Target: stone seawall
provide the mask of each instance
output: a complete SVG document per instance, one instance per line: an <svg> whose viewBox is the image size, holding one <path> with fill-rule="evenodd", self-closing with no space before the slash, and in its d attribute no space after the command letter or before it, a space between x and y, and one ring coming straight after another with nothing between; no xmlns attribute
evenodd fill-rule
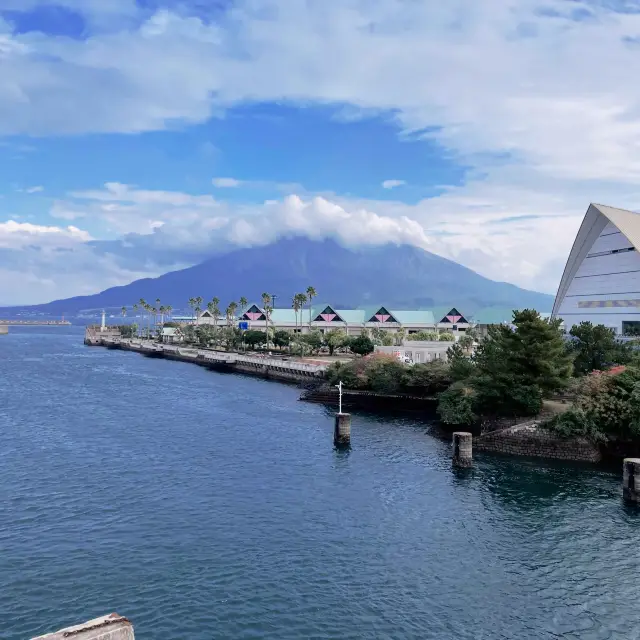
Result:
<svg viewBox="0 0 640 640"><path fill-rule="evenodd" d="M475 450L486 451L514 455L597 463L602 459L600 450L595 444L583 439L559 439L538 426L537 422L529 422L482 435L474 439L473 446Z"/></svg>
<svg viewBox="0 0 640 640"><path fill-rule="evenodd" d="M220 352L174 345L165 345L143 340L93 336L86 335L85 342L88 346L101 346L113 349L120 349L138 352L148 357L155 357L193 363L219 371L240 373L286 381L293 381L297 382L312 379L320 379L324 377L325 366L281 359L224 352Z"/></svg>

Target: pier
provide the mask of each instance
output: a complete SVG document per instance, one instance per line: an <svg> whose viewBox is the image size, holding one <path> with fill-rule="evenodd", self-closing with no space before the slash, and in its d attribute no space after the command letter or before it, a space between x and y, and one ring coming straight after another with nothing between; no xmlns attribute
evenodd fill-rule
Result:
<svg viewBox="0 0 640 640"><path fill-rule="evenodd" d="M32 320L10 319L0 319L0 335L5 335L9 333L9 326L70 326L71 322L63 320Z"/></svg>
<svg viewBox="0 0 640 640"><path fill-rule="evenodd" d="M122 338L106 330L102 333L88 328L85 337L85 344L89 346L100 346L137 352L148 357L159 357L186 362L190 362L216 370L251 374L263 377L297 381L312 378L323 378L326 366L257 355L248 355L232 352L225 352L174 345L157 343L149 340Z"/></svg>

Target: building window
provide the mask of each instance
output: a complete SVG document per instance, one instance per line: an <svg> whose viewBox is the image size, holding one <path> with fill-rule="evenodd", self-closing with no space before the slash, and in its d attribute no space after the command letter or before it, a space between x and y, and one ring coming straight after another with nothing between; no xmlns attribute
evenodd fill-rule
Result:
<svg viewBox="0 0 640 640"><path fill-rule="evenodd" d="M640 321L622 321L622 333L625 335L640 336Z"/></svg>

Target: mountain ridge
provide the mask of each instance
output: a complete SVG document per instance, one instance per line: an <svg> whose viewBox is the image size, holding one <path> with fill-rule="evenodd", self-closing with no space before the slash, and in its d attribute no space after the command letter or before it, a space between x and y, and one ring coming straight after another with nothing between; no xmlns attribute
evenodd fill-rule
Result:
<svg viewBox="0 0 640 640"><path fill-rule="evenodd" d="M244 295L250 302L258 302L263 291L276 294L276 306L289 306L293 295L311 285L319 292L317 303L324 302L338 308L354 308L378 304L398 309L427 308L446 306L455 307L467 313L486 307L536 308L540 311L550 311L553 301L552 295L522 289L512 284L490 280L455 262L414 246L390 244L349 249L332 240L311 240L305 237L284 238L264 246L237 249L225 254L215 256L188 268L169 272L155 278L144 278L90 295L73 297L36 305L3 308L12 311L24 310L54 314L72 314L94 309L130 306L143 298L151 302L158 298L177 309L186 308L189 297L202 296L206 301L217 295L223 305Z"/></svg>

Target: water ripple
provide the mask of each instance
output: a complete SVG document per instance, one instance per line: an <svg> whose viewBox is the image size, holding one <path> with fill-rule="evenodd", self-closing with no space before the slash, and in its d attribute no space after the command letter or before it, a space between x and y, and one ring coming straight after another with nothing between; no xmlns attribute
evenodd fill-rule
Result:
<svg viewBox="0 0 640 640"><path fill-rule="evenodd" d="M353 418L353 450L333 451L331 413L319 406L299 403L296 388L240 376L220 375L192 365L146 359L138 355L82 347L78 329L14 329L2 342L3 375L0 379L0 638L19 640L115 610L134 620L137 639L283 638L520 639L578 638L585 640L640 638L640 613L636 605L636 543L640 514L621 505L618 475L592 469L478 455L474 469L461 473L450 469L450 445L431 435L425 425L401 419Z"/></svg>

